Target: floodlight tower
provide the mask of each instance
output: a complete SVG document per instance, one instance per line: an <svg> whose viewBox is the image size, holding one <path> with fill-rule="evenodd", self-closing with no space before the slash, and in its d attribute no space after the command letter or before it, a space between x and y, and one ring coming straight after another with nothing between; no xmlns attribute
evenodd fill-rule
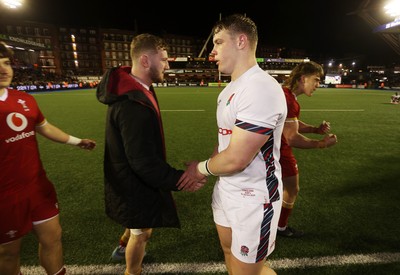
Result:
<svg viewBox="0 0 400 275"><path fill-rule="evenodd" d="M1 0L1 3L6 7L12 9L16 9L22 6L22 4L23 0Z"/></svg>
<svg viewBox="0 0 400 275"><path fill-rule="evenodd" d="M400 55L400 0L396 0L384 1L388 3L382 7L382 3L378 3L378 1L364 0L359 6L357 10L347 14L350 15L357 15L361 17L373 30L373 32L379 35L396 53ZM384 8L388 14L394 15L395 19L394 21L384 24L380 22L388 20L383 16L382 9ZM373 12L374 16L371 15Z"/></svg>
<svg viewBox="0 0 400 275"><path fill-rule="evenodd" d="M2 21L7 19L9 18L13 18L14 16L15 15L19 13L21 8L23 7L23 4L24 0L0 0L0 15L1 13L0 20L0 24L4 24L3 23Z"/></svg>
<svg viewBox="0 0 400 275"><path fill-rule="evenodd" d="M395 21L400 20L400 0L393 0L389 2L384 6L385 11L386 11L387 15L388 13L391 17L395 18Z"/></svg>

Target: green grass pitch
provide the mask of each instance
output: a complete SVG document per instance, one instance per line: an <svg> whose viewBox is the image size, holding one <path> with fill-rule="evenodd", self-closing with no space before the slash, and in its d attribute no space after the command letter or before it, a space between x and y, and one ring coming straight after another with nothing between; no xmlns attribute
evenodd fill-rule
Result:
<svg viewBox="0 0 400 275"><path fill-rule="evenodd" d="M389 104L391 92L373 90L343 89L324 89L320 88L309 98L302 94L298 99L302 107L300 119L311 124L318 124L323 120L331 122L332 133L338 136L338 145L327 149L294 150L299 164L301 190L290 221L291 225L306 232L305 237L297 240L277 238L277 247L269 259L313 257L384 252L400 252L400 199L400 127L399 123L400 105ZM42 160L48 175L56 187L60 203L65 261L68 265L108 264L110 255L124 229L110 220L104 213L102 168L106 106L97 101L94 90L69 91L34 94L44 114L49 121L74 136L97 140L97 148L91 152L51 142L38 137ZM204 160L210 155L217 140L217 131L215 115L216 101L220 88L182 88L155 88L160 104L165 131L168 162L178 168L184 168L184 162L191 159ZM147 250L149 257L147 261L164 263L223 262L223 257L214 226L210 206L212 189L216 178L210 178L208 184L196 193L174 192L183 229L155 229ZM282 270L279 274L400 274L400 263L376 266L365 266L312 268L307 270ZM24 238L21 264L26 265L38 265L37 244L33 234Z"/></svg>

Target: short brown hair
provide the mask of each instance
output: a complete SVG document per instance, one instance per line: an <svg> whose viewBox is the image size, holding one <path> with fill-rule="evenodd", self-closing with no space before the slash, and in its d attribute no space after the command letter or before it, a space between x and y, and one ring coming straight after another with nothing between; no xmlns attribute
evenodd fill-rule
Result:
<svg viewBox="0 0 400 275"><path fill-rule="evenodd" d="M144 33L145 34L140 34L134 37L131 43L130 52L131 58L134 59L140 56L143 52L150 51L155 53L159 50L167 50L168 46L166 42L161 38L152 34Z"/></svg>
<svg viewBox="0 0 400 275"><path fill-rule="evenodd" d="M287 87L291 90L293 90L298 87L297 86L298 80L303 76L307 76L317 74L321 79L324 75L323 67L319 64L315 62L311 61L307 61L299 64L293 69L289 77L284 81L283 86Z"/></svg>
<svg viewBox="0 0 400 275"><path fill-rule="evenodd" d="M0 41L0 58L9 58L11 60L13 59L14 53L4 42Z"/></svg>
<svg viewBox="0 0 400 275"><path fill-rule="evenodd" d="M248 17L244 15L238 14L232 14L216 22L212 30L213 35L214 35L225 29L226 30L233 34L238 34L243 33L247 36L251 46L254 50L257 46L258 40L258 32L257 27L254 21Z"/></svg>

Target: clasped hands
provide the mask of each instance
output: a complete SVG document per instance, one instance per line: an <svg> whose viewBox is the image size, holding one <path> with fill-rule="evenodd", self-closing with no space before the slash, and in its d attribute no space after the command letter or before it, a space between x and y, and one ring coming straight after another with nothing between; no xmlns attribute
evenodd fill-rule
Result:
<svg viewBox="0 0 400 275"><path fill-rule="evenodd" d="M207 181L207 177L199 172L197 166L199 162L197 161L191 161L184 164L187 166L186 170L182 175L180 179L177 184L178 189L182 191L194 192L200 189L204 186Z"/></svg>

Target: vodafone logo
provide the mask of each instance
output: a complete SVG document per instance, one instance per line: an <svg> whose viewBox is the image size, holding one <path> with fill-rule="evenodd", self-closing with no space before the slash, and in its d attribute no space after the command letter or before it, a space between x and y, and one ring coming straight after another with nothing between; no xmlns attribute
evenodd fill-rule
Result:
<svg viewBox="0 0 400 275"><path fill-rule="evenodd" d="M11 113L7 116L6 121L7 125L13 130L17 132L21 132L15 136L5 139L6 144L7 143L11 143L16 142L29 137L35 135L35 132L33 130L29 132L23 132L23 130L27 128L28 124L28 122L27 118L23 115L19 113L14 112L12 113Z"/></svg>
<svg viewBox="0 0 400 275"><path fill-rule="evenodd" d="M19 113L14 112L12 113L11 113L7 116L6 121L9 127L13 130L19 132L23 130L27 127L28 123L27 118L23 115Z"/></svg>

